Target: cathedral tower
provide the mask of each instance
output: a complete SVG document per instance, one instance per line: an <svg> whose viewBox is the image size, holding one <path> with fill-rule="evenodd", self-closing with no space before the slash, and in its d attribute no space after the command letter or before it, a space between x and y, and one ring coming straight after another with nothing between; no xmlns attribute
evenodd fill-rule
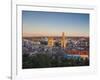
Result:
<svg viewBox="0 0 100 80"><path fill-rule="evenodd" d="M65 34L66 33L62 32L61 44L61 47L66 48L66 39Z"/></svg>

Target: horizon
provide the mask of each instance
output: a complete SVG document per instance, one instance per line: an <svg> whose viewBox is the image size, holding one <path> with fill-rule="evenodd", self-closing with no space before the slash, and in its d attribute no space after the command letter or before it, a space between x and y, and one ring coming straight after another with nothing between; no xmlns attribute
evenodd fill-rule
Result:
<svg viewBox="0 0 100 80"><path fill-rule="evenodd" d="M27 37L31 38L29 37L63 37L61 36L22 36L23 38ZM64 36L67 37L84 37L89 38L89 36Z"/></svg>

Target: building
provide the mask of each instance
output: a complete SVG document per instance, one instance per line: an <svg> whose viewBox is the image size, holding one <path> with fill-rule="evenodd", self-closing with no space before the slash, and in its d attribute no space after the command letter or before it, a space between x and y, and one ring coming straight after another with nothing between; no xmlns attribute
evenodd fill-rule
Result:
<svg viewBox="0 0 100 80"><path fill-rule="evenodd" d="M62 32L61 44L61 47L66 48L66 43L67 43L66 39L65 34L66 33Z"/></svg>
<svg viewBox="0 0 100 80"><path fill-rule="evenodd" d="M62 48L66 48L66 43L67 43L66 39L65 34L66 33L62 32L61 42L61 46ZM50 47L54 46L54 41L53 37L48 37L48 46Z"/></svg>
<svg viewBox="0 0 100 80"><path fill-rule="evenodd" d="M54 42L53 37L48 37L48 46L50 47L54 46Z"/></svg>
<svg viewBox="0 0 100 80"><path fill-rule="evenodd" d="M62 48L66 48L66 43L67 43L64 31L62 34L61 41L61 46ZM54 42L55 42L53 37L48 37L48 46L50 47L54 46Z"/></svg>

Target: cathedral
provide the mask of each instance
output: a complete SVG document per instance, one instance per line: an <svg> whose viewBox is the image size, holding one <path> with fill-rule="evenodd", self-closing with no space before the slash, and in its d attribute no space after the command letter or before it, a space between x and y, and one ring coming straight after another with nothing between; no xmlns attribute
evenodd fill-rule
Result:
<svg viewBox="0 0 100 80"><path fill-rule="evenodd" d="M66 39L65 34L66 33L62 32L61 42L61 46L62 48L66 48L66 42L67 44ZM50 47L54 46L54 41L53 37L48 37L48 46Z"/></svg>

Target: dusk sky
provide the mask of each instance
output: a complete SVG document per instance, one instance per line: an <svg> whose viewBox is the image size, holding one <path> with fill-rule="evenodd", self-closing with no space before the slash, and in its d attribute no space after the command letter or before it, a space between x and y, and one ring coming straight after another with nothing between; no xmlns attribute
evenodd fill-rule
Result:
<svg viewBox="0 0 100 80"><path fill-rule="evenodd" d="M22 11L22 20L23 24L22 22L23 28L23 36L61 36L62 32L65 32L67 36L89 36L89 14L75 13L69 13L55 12L51 12L35 11Z"/></svg>

